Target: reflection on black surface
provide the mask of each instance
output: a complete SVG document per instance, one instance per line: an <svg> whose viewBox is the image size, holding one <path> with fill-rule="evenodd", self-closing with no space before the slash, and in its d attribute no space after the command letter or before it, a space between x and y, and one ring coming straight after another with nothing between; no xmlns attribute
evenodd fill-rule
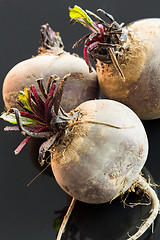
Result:
<svg viewBox="0 0 160 240"><path fill-rule="evenodd" d="M78 229L81 232L86 236L94 240L98 239L105 240L114 240L127 239L127 231L131 234L136 230L136 227L141 225L142 219L147 218L150 207L148 206L138 206L133 208L127 207L124 208L122 203L120 203L119 198L110 204L108 203L102 205L94 206L85 204L78 202L74 212L73 213L73 218ZM132 200L135 200L133 196L132 195ZM150 234L151 230L146 233ZM145 239L147 238L142 238Z"/></svg>
<svg viewBox="0 0 160 240"><path fill-rule="evenodd" d="M29 163L28 154L25 148L19 155L15 157L13 152L18 143L18 135L12 133L8 134L3 132L3 128L7 125L1 121L1 169L0 180L1 184L0 219L0 240L52 240L56 240L55 231L53 231L54 209L64 208L65 202L65 195L55 183L51 169L49 168L41 174L52 176L47 178L40 178L27 188L28 179L35 175L35 167L39 173L42 169L37 160L39 147L32 142L30 142L32 146L31 160L34 166ZM68 7L77 3L73 1L33 0L35 1L21 0L1 0L0 5L1 33L2 33L0 49L1 51L0 59L1 73L1 90L5 75L13 66L19 62L37 54L37 48L39 45L39 31L40 25L48 22L57 31L59 31L64 41L66 51L75 52L72 48L73 43L81 36L82 26L69 27ZM71 219L66 232L66 239L75 240L73 239L85 240L94 239L99 240L103 239L108 240L112 240L110 234L116 240L116 236L123 240L127 238L127 231L131 232L131 228L141 224L141 217L147 216L148 212L149 206L138 206L132 209L128 207L124 209L122 203L117 199L110 204L96 205L91 205L77 202ZM98 8L102 8L115 16L118 22L125 22L125 24L141 18L160 16L159 15L160 0L152 1L147 0L135 1L120 0L110 1L102 0L97 2L92 0L84 1L76 1L82 8L94 11ZM160 119L156 120L143 122L149 139L149 156L146 165L155 179L156 183L160 184L160 176L159 172L160 166ZM150 228L140 240L160 240L160 219L158 218L155 224L155 231L152 236ZM82 45L75 49L76 53L82 56ZM1 93L1 113L4 109L4 106ZM66 208L62 213L58 213L55 217L66 214ZM41 140L36 140L40 145Z"/></svg>
<svg viewBox="0 0 160 240"><path fill-rule="evenodd" d="M160 141L159 143L160 135L160 119L155 119L157 120L143 121L143 124L145 128L148 137L149 145L149 153L148 158L145 165L149 170L153 176L156 183L159 184L160 184L160 176L159 172L160 166Z"/></svg>
<svg viewBox="0 0 160 240"><path fill-rule="evenodd" d="M100 204L97 205L93 204L88 204L77 201L70 220L67 226L64 234L63 239L80 240L116 240L125 240L128 238L128 234L132 235L137 231L137 227L141 225L144 219L148 218L151 207L143 192L139 192L139 196L138 194L131 192L127 198L126 204L133 203L145 203L142 205L138 205L132 208L129 206L124 206L121 198L115 199L112 203ZM152 229L150 227L143 235L140 239L145 240L153 239ZM151 176L147 169L144 168L143 172L146 177ZM154 232L156 232L158 225L158 217L154 224ZM65 208L63 213L60 217L62 220L62 215L65 214L66 210ZM153 184L153 180L151 177L151 181Z"/></svg>
<svg viewBox="0 0 160 240"><path fill-rule="evenodd" d="M71 217L67 225L66 230L64 234L63 239L80 240L90 240L88 239L97 240L126 240L128 237L127 233L132 234L137 231L137 227L141 225L144 219L148 217L151 206L147 205L148 201L144 196L142 191L138 196L136 193L131 192L127 198L126 204L133 203L144 203L143 205L139 205L132 208L130 206L124 205L121 198L116 199L110 203L102 204L88 204L77 201ZM32 162L40 171L44 170L42 169L38 162L38 150L43 141L39 139L33 139L29 145L29 150L31 157ZM67 210L67 206L64 209L56 211L57 217L54 221L54 228L58 229ZM149 228L145 234L139 239L143 240L153 239L152 228ZM151 179L151 183L155 182L154 181L149 171L144 167L143 173L147 180L149 175ZM41 174L53 176L51 168L49 168ZM154 224L154 231L156 232L157 225L158 217ZM69 203L71 199L68 195L67 198L67 202Z"/></svg>

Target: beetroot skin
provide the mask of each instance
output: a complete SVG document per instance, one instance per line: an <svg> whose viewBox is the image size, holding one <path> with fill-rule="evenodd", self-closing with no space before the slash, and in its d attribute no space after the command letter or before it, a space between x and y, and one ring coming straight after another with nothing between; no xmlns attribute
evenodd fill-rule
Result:
<svg viewBox="0 0 160 240"><path fill-rule="evenodd" d="M97 62L96 67L100 89L106 98L112 99L120 102L128 106L142 119L146 120L160 118L160 83L159 79L160 73L160 47L159 43L160 39L160 18L149 18L135 21L125 26L122 24L118 24L112 15L107 13L101 9L96 10L103 14L108 23L99 16L92 12L87 10L85 11L76 5L73 8L69 8L69 14L71 19L71 23L79 22L88 27L91 33L89 33L74 44L75 47L85 40L84 49L84 58L89 68L90 73L92 71L89 56L90 56ZM97 21L93 21L89 16L89 15L93 16Z"/></svg>
<svg viewBox="0 0 160 240"><path fill-rule="evenodd" d="M39 156L38 161L42 165L46 162L45 155L47 151L50 153L51 165L53 173L58 183L72 198L71 203L58 233L57 240L60 240L69 217L74 207L76 200L96 204L109 202L128 191L135 190L135 187L140 188L151 202L151 208L150 215L142 224L134 235L128 238L128 240L136 240L147 230L154 221L158 214L159 208L159 200L155 192L147 181L142 176L141 171L146 161L148 153L148 141L146 133L142 123L138 116L128 107L121 103L114 100L103 99L85 101L89 99L95 99L98 94L96 72L90 66L88 55L89 53L94 57L99 56L98 61L100 62L106 46L109 53L109 59L113 65L112 71L118 71L110 77L118 76L118 81L125 85L130 81L128 77L130 73L126 72L121 61L118 63L113 49L118 45L112 40L118 41L116 34L122 34L123 38L120 42L124 41L127 45L127 37L126 33L113 17L101 10L113 23L108 26L103 20L99 19L101 25L96 25L88 18L86 18L86 13L76 5L73 10L70 8L73 18L79 11L83 17L83 23L89 23L89 28L94 28L94 34L90 35L84 51L85 61L78 57L72 55L63 51L63 45L58 34L55 34L49 27L49 25L43 25L42 38L42 47L40 50L40 55L22 62L15 66L6 76L3 87L3 96L7 109L11 108L9 111L2 113L1 118L17 126L6 126L5 131L20 131L25 137L14 153L18 154L27 142L33 138L44 138L45 140L39 148ZM108 39L108 35L105 36L105 26L111 34L111 42L106 45L102 41L102 37ZM132 64L129 66L130 59L135 60L132 50L131 55L126 65L128 68L132 68ZM89 66L91 73L89 73L85 60ZM136 83L136 75L132 78ZM99 52L99 47L101 47L102 52ZM111 30L120 32L113 33ZM99 75L101 70L97 70ZM121 84L118 89L121 90ZM16 103L17 94L18 98Z"/></svg>
<svg viewBox="0 0 160 240"><path fill-rule="evenodd" d="M25 88L35 85L38 89L38 84L37 86L36 80L40 78L43 79L44 86L46 86L49 77L56 74L60 78L69 73L71 73L64 88L62 101L61 104L65 111L68 112L76 107L81 103L87 100L98 98L99 94L99 90L97 80L97 75L94 69L92 73L90 74L84 60L81 58L73 54L71 54L63 50L63 45L61 40L59 34L52 31L50 34L54 35L54 42L51 41L52 37L47 44L42 38L42 46L39 51L40 53L36 56L29 59L23 61L19 63L10 70L6 76L4 80L3 87L3 98L5 105L7 109L14 107L21 109L19 105L15 102L18 96L19 91L21 91ZM49 26L43 25L46 31L42 36L48 33L49 29L51 31ZM38 90L38 94L42 95L40 94L42 93Z"/></svg>
<svg viewBox="0 0 160 240"><path fill-rule="evenodd" d="M78 118L79 124L75 123L76 125L70 129L68 128L64 136L57 147L51 150L52 155L52 159L51 163L53 171L57 181L66 192L80 201L91 203L102 203L110 201L126 191L138 177L141 170L147 158L148 150L148 140L143 126L137 115L127 107L115 101L109 100L93 100L81 104L75 111L80 111L80 115ZM105 123L104 125L100 123Z"/></svg>

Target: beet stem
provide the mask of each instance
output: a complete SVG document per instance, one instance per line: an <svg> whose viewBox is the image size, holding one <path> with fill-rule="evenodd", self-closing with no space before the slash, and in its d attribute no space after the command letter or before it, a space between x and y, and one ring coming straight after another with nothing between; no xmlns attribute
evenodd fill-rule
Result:
<svg viewBox="0 0 160 240"><path fill-rule="evenodd" d="M15 108L12 108L15 114L16 119L19 130L20 131L22 135L26 136L27 135L31 137L38 138L47 138L52 136L53 134L53 133L49 131L49 132L46 131L42 132L42 128L40 129L41 131L39 132L33 132L29 131L23 127L22 121L21 120L21 116L19 110Z"/></svg>
<svg viewBox="0 0 160 240"><path fill-rule="evenodd" d="M45 99L47 99L47 94L44 88L43 84L42 80L43 82L43 78L40 78L35 81L39 84L38 85L40 90Z"/></svg>
<svg viewBox="0 0 160 240"><path fill-rule="evenodd" d="M55 99L54 108L55 115L58 115L58 113L60 106L61 101L64 89L65 84L67 80L70 76L71 74L69 73L65 75L61 80L55 95Z"/></svg>
<svg viewBox="0 0 160 240"><path fill-rule="evenodd" d="M63 219L63 221L59 230L58 235L56 240L61 240L61 238L65 229L67 223L74 207L76 202L76 199L73 197L69 207L66 214Z"/></svg>
<svg viewBox="0 0 160 240"><path fill-rule="evenodd" d="M56 139L58 134L53 135L50 139L49 139L43 143L42 144L39 149L39 153L38 162L39 162L42 167L45 161L44 158L45 154L49 148L53 145Z"/></svg>
<svg viewBox="0 0 160 240"><path fill-rule="evenodd" d="M55 74L50 76L48 82L47 80L47 84L46 91L47 89L47 94L49 94L51 86L59 80L59 77Z"/></svg>
<svg viewBox="0 0 160 240"><path fill-rule="evenodd" d="M156 193L146 181L139 175L139 177L137 181L138 186L143 190L144 190L147 195L151 198L151 202L152 206L150 213L151 212L150 216L144 221L137 232L132 236L127 239L128 240L135 240L142 236L145 231L153 224L159 212L160 203Z"/></svg>
<svg viewBox="0 0 160 240"><path fill-rule="evenodd" d="M125 77L120 67L115 55L114 50L114 49L109 47L108 50L113 63L115 67L119 73L123 81L125 82Z"/></svg>

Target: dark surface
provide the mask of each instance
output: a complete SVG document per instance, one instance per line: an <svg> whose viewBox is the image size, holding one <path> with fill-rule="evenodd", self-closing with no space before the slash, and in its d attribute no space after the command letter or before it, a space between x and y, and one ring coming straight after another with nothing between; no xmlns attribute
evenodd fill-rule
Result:
<svg viewBox="0 0 160 240"><path fill-rule="evenodd" d="M0 150L1 154L0 177L0 240L44 240L52 240L56 239L56 232L54 228L54 220L61 215L54 212L63 209L67 204L67 199L66 195L56 182L49 169L32 183L28 188L27 184L41 171L33 155L37 152L36 146L29 146L35 153L31 155L26 146L18 156L14 156L14 150L23 138L19 133L7 133L2 130L7 124L1 120L1 141ZM73 52L72 47L75 41L81 37L88 30L83 28L79 23L74 26L69 26L68 7L77 4L83 8L94 11L98 8L102 8L113 15L119 23L123 22L128 23L138 19L150 17L160 17L160 4L159 0L154 1L140 0L118 0L112 1L102 0L96 1L90 0L86 1L46 0L0 0L0 19L1 25L0 29L1 33L0 42L0 61L1 89L6 74L14 65L23 60L37 54L37 49L39 45L40 34L39 33L40 25L48 22L53 29L60 32L65 46L65 50ZM126 239L126 232L130 231L130 227L140 226L141 221L137 222L139 218L145 217L148 207L136 207L132 209L128 208L123 209L123 205L117 200L110 204L106 204L96 206L78 203L73 214L73 219L70 225L70 229L68 236L72 235L72 240L75 236L82 240L96 239L117 240ZM160 133L160 120L144 122L150 145L149 155L146 166L151 173L156 183L160 184L160 143L159 139ZM160 240L160 223L158 218L155 224L155 232L151 236L151 228L141 239L145 239ZM75 50L82 57L82 45ZM1 112L5 109L1 94L1 101L0 108Z"/></svg>

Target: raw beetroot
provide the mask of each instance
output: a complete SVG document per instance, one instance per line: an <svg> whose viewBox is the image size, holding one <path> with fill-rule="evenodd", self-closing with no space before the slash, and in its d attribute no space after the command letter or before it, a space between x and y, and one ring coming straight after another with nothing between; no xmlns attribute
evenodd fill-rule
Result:
<svg viewBox="0 0 160 240"><path fill-rule="evenodd" d="M97 9L100 13L101 11L109 21L109 23L105 21L95 14L87 10L83 11L80 7L74 5L74 8L70 8L71 23L80 22L91 30L91 34L88 34L74 45L75 46L81 43L85 38L84 53L84 57L91 71L91 67L89 57L90 56L97 61L97 73L100 89L106 98L117 100L127 105L142 119L155 119L160 117L160 87L159 78L160 72L159 68L160 60L160 48L158 43L160 34L160 18L153 18L138 20L123 27L123 24L118 24L112 16L101 9ZM95 23L87 14L87 13L97 18Z"/></svg>
<svg viewBox="0 0 160 240"><path fill-rule="evenodd" d="M3 85L3 97L6 108L9 109L13 106L22 110L16 102L18 96L18 92L26 88L31 86L32 84L37 85L36 80L39 79L43 79L43 84L46 86L47 81L50 76L55 74L61 78L66 74L71 73L65 86L63 97L61 105L62 105L65 111L69 111L77 106L84 101L97 98L99 94L96 72L93 68L93 73L89 74L88 69L83 59L75 55L70 53L63 50L63 44L59 34L52 31L48 24L44 24L46 25L42 25L41 33L42 37L42 46L39 50L39 54L36 56L29 59L23 61L14 66L9 72L6 76ZM38 91L39 95L40 93L39 89Z"/></svg>
<svg viewBox="0 0 160 240"><path fill-rule="evenodd" d="M111 100L95 100L82 103L74 112L80 111L79 117L75 122L70 125L75 124L70 131L70 126L66 129L66 133L61 140L57 147L52 150L53 154L51 163L54 175L62 188L70 195L81 201L91 203L102 203L110 201L126 191L137 178L147 158L148 150L148 143L146 134L142 124L137 116L126 106Z"/></svg>
<svg viewBox="0 0 160 240"><path fill-rule="evenodd" d="M59 73L47 71L49 61L46 60L47 65L44 64L44 59L53 58L53 51L57 54L54 58L62 63L61 58L65 58L64 66L69 55L63 51L63 46L58 35L53 34L48 25L45 25L43 30L48 30L42 32L43 44L41 51L41 55L27 61L27 66L17 79L20 84L20 89L16 89L15 93L19 92L19 98L17 102L20 107L21 111L16 108L15 101L15 95L11 103L12 89L6 91L5 82L10 88L10 80L14 75L10 75L6 77L3 89L4 100L8 98L8 108L12 107L8 112L1 115L2 119L18 125L14 127L6 127L5 131L19 131L26 137L16 150L16 155L31 138L43 138L48 140L41 145L39 152L39 163L43 165L46 151L50 152L52 170L57 181L64 190L73 197L69 208L63 222L56 240L61 239L67 220L71 213L77 199L89 203L100 203L109 202L128 191L134 190L135 186L141 188L150 199L152 206L150 215L135 234L128 239L133 240L138 239L154 221L158 213L159 207L159 200L155 192L143 177L141 171L147 158L148 150L148 142L145 130L138 116L129 108L121 103L111 100L95 100L85 101L81 94L78 96L77 91L82 90L82 94L90 98L81 81L79 86L72 82L69 88L73 87L72 92L75 96L70 94L66 89L67 83L74 74L67 65L67 73L60 68ZM117 24L111 15L106 14L108 18L113 22L109 25L99 18L99 25L95 25L88 17L87 21L89 27L94 29L93 34L89 36L89 42L86 42L84 53L85 59L91 71L93 71L90 65L88 54L90 53L94 58L102 54L107 45L107 50L109 54L108 59L114 63L114 67L122 82L126 81L124 73L119 63L113 50L117 46L119 34L122 42L126 42L128 34L119 24ZM106 27L111 35L111 42L107 42L108 45L103 44L102 36L107 39L110 37L105 35L105 29ZM13 72L17 74L22 66L26 66L26 62L15 67ZM80 10L84 21L86 14L81 8ZM92 86L95 90L93 96L97 94L97 85ZM31 81L24 84L24 80L28 77ZM75 97L80 98L80 102L74 99ZM73 108L81 102L84 102L74 109ZM30 70L32 66L36 72ZM49 45L55 40L53 46ZM66 113L62 108L70 112ZM68 95L72 98L67 100ZM60 106L61 99L63 108ZM35 87L38 83L39 89ZM99 47L103 50L99 52ZM86 85L90 90L90 85ZM33 64L35 60L37 64Z"/></svg>
<svg viewBox="0 0 160 240"><path fill-rule="evenodd" d="M117 52L117 59L120 66L125 77L125 81L122 80L112 63L107 63L103 61L97 59L97 73L100 87L105 96L111 99L114 99L123 103L127 105L136 112L141 119L149 120L150 119L155 119L160 117L160 87L159 78L160 72L159 68L160 60L159 50L160 50L159 46L157 43L160 33L160 19L145 19L134 22L124 27L128 30L128 35L127 40Z"/></svg>
<svg viewBox="0 0 160 240"><path fill-rule="evenodd" d="M133 236L128 239L134 240L140 237L153 222L158 214L159 206L159 201L155 192L141 175L141 171L147 158L148 150L148 142L145 130L140 120L134 112L126 106L118 102L111 100L91 100L83 103L74 110L66 114L60 106L60 99L61 101L63 87L68 75L61 79L57 88L54 81L47 84L47 89L39 85L44 97L37 96L37 92L34 86L21 92L19 96L19 103L25 111L20 113L18 109L13 108L11 113L3 113L0 117L6 120L19 125L16 127L7 127L6 130L19 130L23 135L27 135L24 141L19 148L21 149L28 140L33 137L47 138L47 141L42 144L39 150L39 160L42 165L44 162L45 151L49 151L51 155L51 164L54 175L60 186L69 194L73 197L72 201L63 222L58 235L57 240L61 239L64 228L74 206L76 199L89 203L102 203L111 201L128 190L132 190L136 187L141 188L150 199L152 206L151 214Z"/></svg>
<svg viewBox="0 0 160 240"><path fill-rule="evenodd" d="M155 192L141 175L140 172L146 161L148 152L148 140L143 126L140 120L133 111L121 103L111 100L93 100L82 103L74 112L80 112L78 118L71 123L69 125L66 129L65 135L61 138L58 145L51 147L51 164L54 175L59 184L67 193L73 197L68 215L71 211L77 199L84 202L93 203L99 203L110 202L117 197L129 190L133 190L136 186L144 190L146 195L150 197L152 204L152 212L149 218L145 220L145 221L136 233L128 239L131 240L135 240L139 238L154 221L158 213L159 205L159 201ZM65 218L57 238L59 240L66 222Z"/></svg>

